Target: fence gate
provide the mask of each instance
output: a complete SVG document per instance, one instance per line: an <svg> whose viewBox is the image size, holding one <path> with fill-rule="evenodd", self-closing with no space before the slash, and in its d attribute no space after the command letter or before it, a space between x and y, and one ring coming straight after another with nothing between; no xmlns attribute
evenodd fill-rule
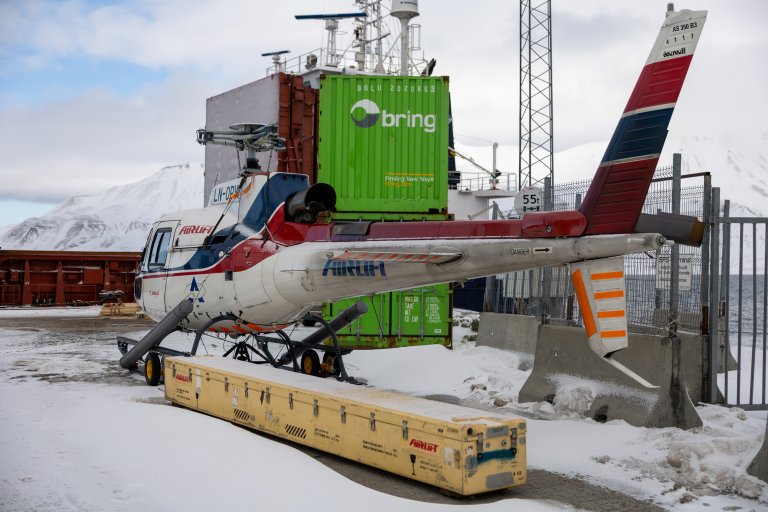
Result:
<svg viewBox="0 0 768 512"><path fill-rule="evenodd" d="M731 204L727 199L720 204L719 189L715 188L712 194L710 218L712 238L709 313L709 329L708 401L750 409L768 409L766 401L767 378L766 324L768 301L768 217L730 216Z"/></svg>

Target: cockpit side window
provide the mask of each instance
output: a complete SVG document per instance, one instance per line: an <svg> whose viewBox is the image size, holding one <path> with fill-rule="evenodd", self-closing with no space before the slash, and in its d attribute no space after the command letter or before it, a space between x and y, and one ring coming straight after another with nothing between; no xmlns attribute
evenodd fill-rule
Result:
<svg viewBox="0 0 768 512"><path fill-rule="evenodd" d="M156 230L147 259L148 263L149 270L163 268L166 262L169 244L171 239L171 229L167 228Z"/></svg>

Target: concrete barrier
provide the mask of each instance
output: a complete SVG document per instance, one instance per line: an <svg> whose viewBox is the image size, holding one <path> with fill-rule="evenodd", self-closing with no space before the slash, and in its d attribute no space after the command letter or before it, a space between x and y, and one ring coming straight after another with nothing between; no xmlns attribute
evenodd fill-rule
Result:
<svg viewBox="0 0 768 512"><path fill-rule="evenodd" d="M534 355L536 350L536 344L539 322L538 318L532 316L494 313L481 313L480 318L477 345L516 351Z"/></svg>
<svg viewBox="0 0 768 512"><path fill-rule="evenodd" d="M670 353L667 345L668 339L660 336L633 334L629 334L629 347L616 353L614 357L619 362L653 384L659 384L653 380L658 377L659 363ZM677 335L681 344L681 358L684 368L686 389L691 400L696 403L704 401L703 376L704 370L702 336L678 331Z"/></svg>
<svg viewBox="0 0 768 512"><path fill-rule="evenodd" d="M533 316L493 313L481 313L480 318L477 345L497 348L535 355L538 334L539 320ZM629 334L629 348L616 353L616 360L628 367L647 380L652 381L657 374L658 362L665 352L660 336ZM704 400L703 377L704 372L702 338L700 335L679 331L678 336L682 344L682 359L685 367L686 387L692 400L697 403ZM579 339L586 341L586 334L582 331Z"/></svg>
<svg viewBox="0 0 768 512"><path fill-rule="evenodd" d="M766 431L762 446L746 471L751 475L764 481L768 482L768 421L766 424Z"/></svg>
<svg viewBox="0 0 768 512"><path fill-rule="evenodd" d="M718 367L718 373L726 373L726 371L734 370L738 368L738 363L731 352L730 347L726 347L727 333L727 323L725 317L718 317L718 357L717 361Z"/></svg>
<svg viewBox="0 0 768 512"><path fill-rule="evenodd" d="M533 371L519 393L519 402L551 401L557 409L559 400L564 403L577 397L582 409L576 411L600 421L622 419L635 426L652 427L676 427L686 429L701 426L702 422L685 388L685 366L682 361L683 357L682 343L678 337L660 339L654 361L646 361L647 368L653 368L652 374L646 380L658 387L646 388L590 350L583 329L579 328L548 325L541 325L539 330ZM628 367L635 370L631 362Z"/></svg>

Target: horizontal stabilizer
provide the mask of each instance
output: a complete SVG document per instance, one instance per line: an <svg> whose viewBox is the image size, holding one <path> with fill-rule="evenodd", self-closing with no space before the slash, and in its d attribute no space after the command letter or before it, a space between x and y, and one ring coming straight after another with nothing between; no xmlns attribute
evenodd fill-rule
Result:
<svg viewBox="0 0 768 512"><path fill-rule="evenodd" d="M327 259L338 260L395 262L412 263L429 263L438 264L451 262L460 259L463 253L449 252L426 252L422 253L394 252L364 251L350 250L348 251L333 251Z"/></svg>
<svg viewBox="0 0 768 512"><path fill-rule="evenodd" d="M704 232L705 224L696 217L662 212L654 215L648 214L641 214L635 228L635 232L641 233L645 232L658 233L662 235L667 239L680 244L699 247L702 242Z"/></svg>

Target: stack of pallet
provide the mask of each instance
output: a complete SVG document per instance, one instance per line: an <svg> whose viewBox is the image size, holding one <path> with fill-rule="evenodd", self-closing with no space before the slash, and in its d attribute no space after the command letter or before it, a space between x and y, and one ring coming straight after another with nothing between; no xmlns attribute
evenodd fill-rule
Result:
<svg viewBox="0 0 768 512"><path fill-rule="evenodd" d="M100 315L108 317L122 316L123 317L137 317L141 318L145 315L137 303L132 302L130 303L106 303L102 305Z"/></svg>

